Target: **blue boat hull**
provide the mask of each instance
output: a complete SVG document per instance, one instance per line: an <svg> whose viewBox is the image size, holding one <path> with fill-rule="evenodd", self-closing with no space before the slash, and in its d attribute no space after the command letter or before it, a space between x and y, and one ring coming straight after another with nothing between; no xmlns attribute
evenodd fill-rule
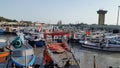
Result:
<svg viewBox="0 0 120 68"><path fill-rule="evenodd" d="M0 34L4 34L4 32L0 32Z"/></svg>
<svg viewBox="0 0 120 68"><path fill-rule="evenodd" d="M35 41L35 43L37 47L41 47L45 45L45 41L41 40L39 41Z"/></svg>
<svg viewBox="0 0 120 68"><path fill-rule="evenodd" d="M1 28L0 30L0 34L4 34L4 32Z"/></svg>
<svg viewBox="0 0 120 68"><path fill-rule="evenodd" d="M11 58L13 63L17 66L20 67L26 67L24 66L28 67L33 65L35 61L35 55L30 55L26 57L28 58L26 59L31 59L26 65L25 62L25 56L19 57L14 58L16 57L13 57ZM20 63L22 61L25 63Z"/></svg>

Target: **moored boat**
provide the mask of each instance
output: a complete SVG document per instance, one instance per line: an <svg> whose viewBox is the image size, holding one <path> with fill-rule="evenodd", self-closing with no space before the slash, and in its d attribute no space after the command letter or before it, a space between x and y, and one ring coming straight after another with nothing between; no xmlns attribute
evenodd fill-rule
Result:
<svg viewBox="0 0 120 68"><path fill-rule="evenodd" d="M12 48L12 52L13 52L11 56L12 62L18 67L29 67L33 65L35 60L35 57L33 49L29 44L25 43L23 45L23 42L21 38L20 37L16 37L11 43Z"/></svg>
<svg viewBox="0 0 120 68"><path fill-rule="evenodd" d="M25 35L25 39L29 41L28 42L34 41L36 46L39 47L41 47L45 45L45 40L43 39L43 35L38 33L27 33L29 34Z"/></svg>
<svg viewBox="0 0 120 68"><path fill-rule="evenodd" d="M0 63L6 62L6 58L9 56L10 52L7 48L10 46L7 46L6 41L7 40L1 39L0 40Z"/></svg>
<svg viewBox="0 0 120 68"><path fill-rule="evenodd" d="M67 35L68 38L70 34L69 32L54 32L56 33L52 32L54 33L46 33L44 34L44 38L45 38L47 43L46 48L45 48L47 52L47 53L50 57L52 60L50 64L51 65L53 66L54 64L54 67L63 68L68 68L66 67L73 68L79 68L79 65L76 60L69 48L65 42L66 41L63 42L62 38L60 42L60 39L56 40L54 40L54 37L55 36L60 36ZM47 42L48 41L47 37L49 36L47 35L51 35L53 38L50 38L54 41L49 42ZM43 60L48 62L48 60L44 60L46 59Z"/></svg>
<svg viewBox="0 0 120 68"><path fill-rule="evenodd" d="M109 36L107 35L103 37L100 37L102 36L93 38L89 37L85 37L85 39L80 41L79 42L82 47L90 48L104 51L118 52L120 52L119 47L120 49L120 41L117 35L113 35L115 36L111 35Z"/></svg>
<svg viewBox="0 0 120 68"><path fill-rule="evenodd" d="M9 42L5 39L0 39L0 68L7 68L8 67L7 63L8 64L10 57L9 59L10 53L10 49L9 51L10 47L7 42Z"/></svg>

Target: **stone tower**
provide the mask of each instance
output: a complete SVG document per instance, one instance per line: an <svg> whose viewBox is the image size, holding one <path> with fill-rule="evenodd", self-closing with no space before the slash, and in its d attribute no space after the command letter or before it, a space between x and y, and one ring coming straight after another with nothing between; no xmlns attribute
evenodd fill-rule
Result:
<svg viewBox="0 0 120 68"><path fill-rule="evenodd" d="M97 12L99 15L98 21L98 25L104 25L105 23L104 24L105 20L105 14L108 12L105 10L98 10Z"/></svg>

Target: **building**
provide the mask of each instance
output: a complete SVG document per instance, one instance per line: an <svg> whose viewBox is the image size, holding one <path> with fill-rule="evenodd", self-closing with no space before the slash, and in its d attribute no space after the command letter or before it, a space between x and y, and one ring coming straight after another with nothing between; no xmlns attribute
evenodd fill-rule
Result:
<svg viewBox="0 0 120 68"><path fill-rule="evenodd" d="M105 10L98 10L97 13L99 14L98 21L98 25L104 25L105 23L105 14L108 12Z"/></svg>

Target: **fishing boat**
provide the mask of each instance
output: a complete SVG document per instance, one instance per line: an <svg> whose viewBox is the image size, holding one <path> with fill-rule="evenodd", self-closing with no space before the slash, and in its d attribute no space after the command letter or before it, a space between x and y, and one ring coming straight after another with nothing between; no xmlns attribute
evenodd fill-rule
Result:
<svg viewBox="0 0 120 68"><path fill-rule="evenodd" d="M79 43L79 41L82 37L84 33L83 31L78 31L80 32L71 32L71 36L68 40L68 44L69 42L74 43Z"/></svg>
<svg viewBox="0 0 120 68"><path fill-rule="evenodd" d="M32 46L28 45L30 44L25 43L24 44L21 38L21 36L20 38L19 36L15 38L11 43L12 48L12 52L13 52L11 56L12 62L18 67L29 67L33 65L35 60L35 57L34 52Z"/></svg>
<svg viewBox="0 0 120 68"><path fill-rule="evenodd" d="M51 65L55 67L62 68L68 68L66 67L73 68L79 68L79 66L77 62L69 48L67 44L68 43L63 42L62 39L60 42L60 38L58 42L58 40L54 40L54 36L60 36L67 35L68 38L70 34L68 33L70 32L54 32L52 33L45 33L44 36L46 40L47 44L45 47L46 47L44 53L44 54L48 54L47 55L49 58L50 59L45 59L46 57L45 58L46 55L44 55L44 67L46 63L50 65L47 66ZM48 42L47 41L48 40L47 37L49 37L46 35L52 35L53 37L52 41L53 40L54 41Z"/></svg>
<svg viewBox="0 0 120 68"><path fill-rule="evenodd" d="M39 33L27 33L29 34L25 35L25 39L29 41L28 42L34 41L37 47L41 47L45 45L45 40L43 38L43 34Z"/></svg>
<svg viewBox="0 0 120 68"><path fill-rule="evenodd" d="M84 40L80 40L79 42L82 47L90 48L100 50L107 51L116 52L120 52L120 48L119 50L120 46L120 37L119 39L117 35L112 36L114 35L112 35L108 36L108 35L104 37L99 36L101 37L95 37L93 38L89 37L85 37L85 39Z"/></svg>
<svg viewBox="0 0 120 68"><path fill-rule="evenodd" d="M7 68L7 65L10 58L9 59L10 54L9 45L7 44L7 40L1 38L0 41L0 67L3 68Z"/></svg>

